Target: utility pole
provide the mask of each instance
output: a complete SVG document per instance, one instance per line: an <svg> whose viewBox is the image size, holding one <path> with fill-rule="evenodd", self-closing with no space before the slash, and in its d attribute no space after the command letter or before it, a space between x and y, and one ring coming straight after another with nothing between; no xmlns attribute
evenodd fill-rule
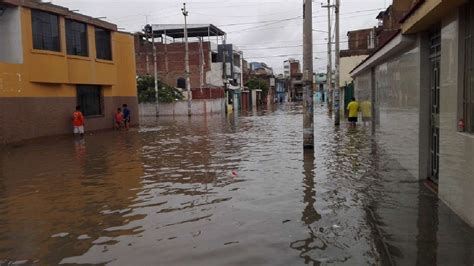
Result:
<svg viewBox="0 0 474 266"><path fill-rule="evenodd" d="M334 95L335 101L335 125L338 126L340 125L340 94L341 96L340 89L340 31L340 27L339 23L340 15L340 0L336 0L335 11L335 36L335 54L336 52L335 59L335 97Z"/></svg>
<svg viewBox="0 0 474 266"><path fill-rule="evenodd" d="M156 47L154 39L155 39L153 28L151 25L147 24L145 27L145 33L147 37L147 47L148 45L148 37L151 37L152 41L153 56L154 70L154 82L155 96L156 112L156 116L159 116L159 108L158 87L158 82L157 61L157 56Z"/></svg>
<svg viewBox="0 0 474 266"><path fill-rule="evenodd" d="M185 25L184 23L184 28L185 48L185 68L186 86L188 101L188 116L191 116L191 108L192 100L190 81L189 57L188 37L187 22L187 17L189 13L186 9L186 3L183 3L182 13L184 17Z"/></svg>
<svg viewBox="0 0 474 266"><path fill-rule="evenodd" d="M228 79L227 78L227 65L226 60L227 56L226 39L226 35L224 35L223 43L222 46L223 46L222 53L223 59L222 57L223 65L223 80L225 96L226 98L225 102L225 106L226 114L228 111L229 99L230 93L227 86Z"/></svg>
<svg viewBox="0 0 474 266"><path fill-rule="evenodd" d="M150 74L149 59L149 34L147 31L145 35L146 37L146 74L148 75ZM149 25L148 22L148 15L146 15L146 24L144 25Z"/></svg>
<svg viewBox="0 0 474 266"><path fill-rule="evenodd" d="M312 25L312 0L304 0L303 15L303 61L304 75L303 106L304 117L303 120L303 145L305 149L314 149L314 121L313 98L313 39L312 32L313 34Z"/></svg>
<svg viewBox="0 0 474 266"><path fill-rule="evenodd" d="M156 47L154 39L155 39L154 34L153 32L152 39L153 51L154 65L154 83L155 89L156 107L156 116L159 116L159 102L158 83L157 64L157 54Z"/></svg>
<svg viewBox="0 0 474 266"><path fill-rule="evenodd" d="M327 79L327 91L328 109L331 113L332 111L333 100L332 75L332 46L331 25L331 8L335 6L330 5L330 0L327 0L328 4L326 6L322 6L323 8L327 8L328 10L328 41L327 48L328 52Z"/></svg>

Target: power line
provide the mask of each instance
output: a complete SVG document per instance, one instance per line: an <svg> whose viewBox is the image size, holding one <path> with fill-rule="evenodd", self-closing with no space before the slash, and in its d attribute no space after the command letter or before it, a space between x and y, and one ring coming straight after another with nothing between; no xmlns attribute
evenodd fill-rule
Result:
<svg viewBox="0 0 474 266"><path fill-rule="evenodd" d="M246 57L246 59L252 59L267 58L284 57L299 56L303 56L303 54L282 54L280 55L264 56L250 57ZM313 54L319 54L323 53L326 54L326 51L316 51L318 52L313 52Z"/></svg>
<svg viewBox="0 0 474 266"><path fill-rule="evenodd" d="M293 19L302 18L302 16L298 16L296 17L295 17L284 19L271 20L263 21L248 22L242 23L222 24L215 24L218 26L237 26L242 25L257 24L271 22L284 21L289 19ZM353 14L369 12L376 11L384 10L386 8L377 8L375 9L371 9L361 10L349 12L342 13L341 15ZM323 15L316 15L312 17L315 18L324 18L327 16Z"/></svg>
<svg viewBox="0 0 474 266"><path fill-rule="evenodd" d="M228 32L229 34L232 33L241 33L246 32L261 31L274 29L285 28L300 26L302 26L298 24L294 25L289 25L282 27L265 28L265 27L282 22L287 21L289 21L302 18L302 16L300 16L293 18L289 18L285 20L275 21L274 23L270 23L263 25L262 25L255 27L251 27L247 28ZM367 15L362 15L345 17L345 22L349 18L355 18L367 16L370 14L365 14ZM321 23L326 21L312 21L314 22ZM331 22L334 22L334 19L331 19Z"/></svg>

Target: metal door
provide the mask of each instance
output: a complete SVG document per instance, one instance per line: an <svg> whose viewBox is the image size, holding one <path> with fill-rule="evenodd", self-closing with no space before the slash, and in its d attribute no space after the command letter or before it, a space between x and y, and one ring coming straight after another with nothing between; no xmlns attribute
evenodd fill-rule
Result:
<svg viewBox="0 0 474 266"><path fill-rule="evenodd" d="M431 172L430 179L437 184L439 180L439 164L440 140L439 142L440 134L440 61L441 43L440 32L436 30L430 37L431 50L430 55L430 108L430 158Z"/></svg>

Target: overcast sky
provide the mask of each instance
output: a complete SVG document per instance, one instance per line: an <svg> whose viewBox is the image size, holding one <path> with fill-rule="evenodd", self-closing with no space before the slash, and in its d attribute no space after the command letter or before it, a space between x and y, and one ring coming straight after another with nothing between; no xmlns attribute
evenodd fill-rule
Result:
<svg viewBox="0 0 474 266"><path fill-rule="evenodd" d="M302 6L303 0L187 0L187 8L189 12L188 23L213 24L219 27L227 33L227 43L232 43L244 51L244 58L250 62L254 61L265 62L275 70L276 74L281 73L283 69L283 61L290 57L301 60L302 48ZM80 13L96 17L107 17L105 20L118 25L121 30L132 32L140 31L146 23L148 17L149 24L157 24L184 23L181 11L183 0L52 0L54 4L64 6L70 9L78 9ZM347 31L375 26L377 22L375 18L378 13L390 4L392 0L341 0L341 50L347 46ZM321 7L322 0L316 0L313 7L314 46L315 58L315 72L325 72L326 67L327 39L327 9Z"/></svg>

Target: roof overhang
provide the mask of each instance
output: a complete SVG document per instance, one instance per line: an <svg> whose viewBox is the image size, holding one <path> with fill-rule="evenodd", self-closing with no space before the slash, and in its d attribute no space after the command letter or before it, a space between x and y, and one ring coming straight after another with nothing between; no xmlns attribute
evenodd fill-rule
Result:
<svg viewBox="0 0 474 266"><path fill-rule="evenodd" d="M382 47L370 56L350 72L351 76L354 77L368 70L384 61L389 58L400 53L413 45L416 41L416 35L403 35L399 33Z"/></svg>
<svg viewBox="0 0 474 266"><path fill-rule="evenodd" d="M212 24L187 24L188 37L213 37L224 36L226 33L217 27ZM154 37L160 37L163 35L173 38L184 38L184 24L153 24L152 27Z"/></svg>
<svg viewBox="0 0 474 266"><path fill-rule="evenodd" d="M418 0L412 8L402 20L402 33L407 34L416 33L425 30L429 28L434 24L438 22L445 16L450 14L457 8L468 1L464 0Z"/></svg>

